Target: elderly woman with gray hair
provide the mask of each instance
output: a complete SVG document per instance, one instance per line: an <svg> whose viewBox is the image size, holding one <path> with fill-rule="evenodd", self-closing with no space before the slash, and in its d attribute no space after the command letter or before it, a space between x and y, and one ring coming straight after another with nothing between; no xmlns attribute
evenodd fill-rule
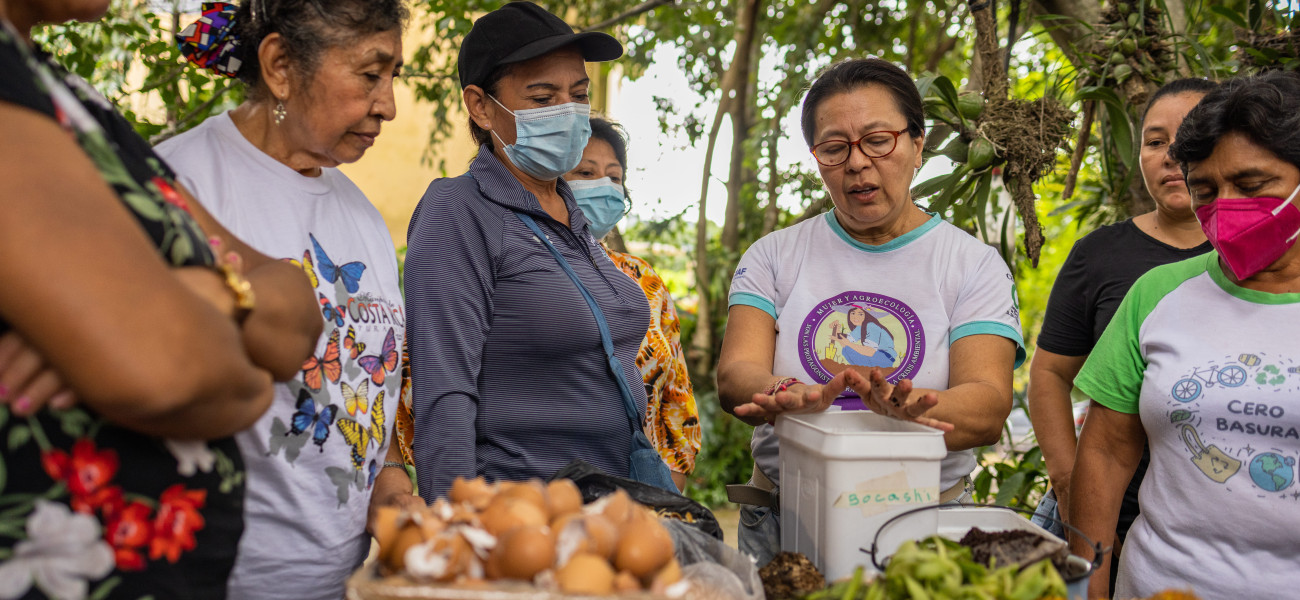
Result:
<svg viewBox="0 0 1300 600"><path fill-rule="evenodd" d="M178 36L194 63L240 79L247 87L248 101L157 148L189 187L202 197L217 220L263 253L295 263L314 288L325 330L295 379L276 386L274 404L256 424L236 437L249 468L244 532L228 591L233 598L339 598L347 578L365 559L371 542L364 529L374 481L384 464L401 383L400 367L405 325L394 247L380 214L357 187L335 166L359 160L396 112L392 86L401 64L401 34L409 13L401 0L251 0L239 5L209 4L200 20Z"/></svg>

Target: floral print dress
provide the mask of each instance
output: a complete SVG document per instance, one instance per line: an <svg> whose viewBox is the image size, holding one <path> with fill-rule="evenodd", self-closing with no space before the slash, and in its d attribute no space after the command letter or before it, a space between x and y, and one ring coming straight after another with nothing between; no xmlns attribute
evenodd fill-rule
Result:
<svg viewBox="0 0 1300 600"><path fill-rule="evenodd" d="M0 598L192 599L223 598L243 524L244 468L234 439L205 442L155 439L115 426L84 406L60 411L43 410L32 417L17 417L0 405ZM163 259L173 266L212 265L214 259L202 233L173 187L174 175L101 96L81 80L63 71L47 56L28 47L8 23L0 19L0 100L49 116L75 139L154 243Z"/></svg>

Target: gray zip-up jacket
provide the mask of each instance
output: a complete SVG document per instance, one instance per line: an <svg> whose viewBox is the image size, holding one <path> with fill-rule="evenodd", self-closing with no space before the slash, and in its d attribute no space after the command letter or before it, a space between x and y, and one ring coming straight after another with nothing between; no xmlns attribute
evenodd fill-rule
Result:
<svg viewBox="0 0 1300 600"><path fill-rule="evenodd" d="M421 495L427 502L445 494L456 476L485 475L490 481L546 477L579 458L609 473L628 476L632 429L603 351L596 322L584 298L547 249L514 214L515 210L532 216L569 263L605 313L620 363L641 415L645 414L645 387L635 359L650 322L649 304L640 286L616 267L588 231L587 222L562 179L557 187L570 212L569 228L553 219L485 145L464 176L434 180L417 206L409 227L405 275L407 329L413 381L413 452Z"/></svg>

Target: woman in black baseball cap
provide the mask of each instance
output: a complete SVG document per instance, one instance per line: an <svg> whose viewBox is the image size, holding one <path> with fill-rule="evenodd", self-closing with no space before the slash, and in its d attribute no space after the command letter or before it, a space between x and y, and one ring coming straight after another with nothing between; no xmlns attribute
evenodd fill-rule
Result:
<svg viewBox="0 0 1300 600"><path fill-rule="evenodd" d="M491 481L547 477L577 458L617 476L636 475L629 454L645 413L646 392L635 358L650 321L648 302L639 285L615 266L600 248L562 175L579 164L590 134L587 61L610 61L622 55L621 44L602 33L576 33L562 20L529 2L513 2L480 18L461 45L458 62L464 104L479 151L466 174L433 182L411 218L405 276L407 328L412 371L413 453L420 493L428 502L446 493L456 476L484 476ZM608 335L603 335L585 294L604 318ZM673 487L665 465L658 459L666 487Z"/></svg>

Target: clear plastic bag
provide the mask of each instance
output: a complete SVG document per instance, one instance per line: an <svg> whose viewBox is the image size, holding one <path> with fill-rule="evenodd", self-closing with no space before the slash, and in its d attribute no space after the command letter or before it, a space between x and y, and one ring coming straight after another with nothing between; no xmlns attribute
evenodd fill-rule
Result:
<svg viewBox="0 0 1300 600"><path fill-rule="evenodd" d="M673 538L675 556L682 567L683 577L693 585L689 597L693 600L764 600L764 592L757 568L752 559L718 540L685 523L669 520L661 520Z"/></svg>

